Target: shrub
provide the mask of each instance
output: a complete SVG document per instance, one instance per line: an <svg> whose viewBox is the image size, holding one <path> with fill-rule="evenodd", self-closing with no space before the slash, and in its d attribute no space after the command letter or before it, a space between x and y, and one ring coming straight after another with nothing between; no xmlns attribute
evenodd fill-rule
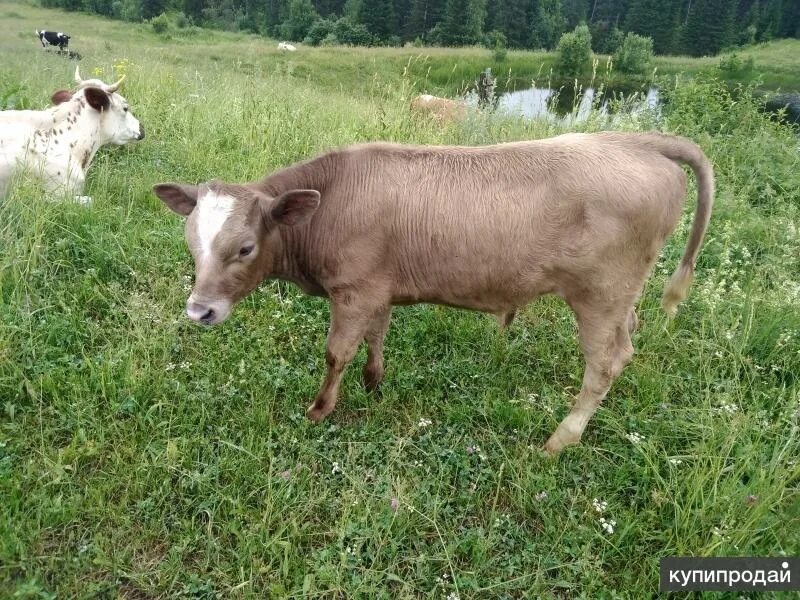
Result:
<svg viewBox="0 0 800 600"><path fill-rule="evenodd" d="M498 46L507 47L507 38L503 32L498 30L492 30L485 35L484 44L487 48L492 49L496 48Z"/></svg>
<svg viewBox="0 0 800 600"><path fill-rule="evenodd" d="M718 68L723 76L730 79L744 79L749 77L754 73L755 67L753 56L741 57L735 52L730 55L722 58L719 63Z"/></svg>
<svg viewBox="0 0 800 600"><path fill-rule="evenodd" d="M362 23L355 23L345 17L338 20L335 24L333 32L340 43L346 45L351 45L368 46L374 43L373 37Z"/></svg>
<svg viewBox="0 0 800 600"><path fill-rule="evenodd" d="M502 62L506 60L507 56L507 48L504 46L496 46L492 51L494 62Z"/></svg>
<svg viewBox="0 0 800 600"><path fill-rule="evenodd" d="M176 27L180 29L184 29L188 27L192 24L191 20L182 12L178 12L174 18L174 23Z"/></svg>
<svg viewBox="0 0 800 600"><path fill-rule="evenodd" d="M494 60L497 62L501 62L505 60L507 56L507 38L501 31L493 30L486 34L484 41L484 45L492 51Z"/></svg>
<svg viewBox="0 0 800 600"><path fill-rule="evenodd" d="M591 35L587 25L578 25L573 32L564 33L559 40L556 51L558 56L557 57L556 69L560 74L568 76L578 76L587 71L591 66L592 53L591 46Z"/></svg>
<svg viewBox="0 0 800 600"><path fill-rule="evenodd" d="M324 46L331 46L340 45L340 42L334 33L330 33L322 40L321 45Z"/></svg>
<svg viewBox="0 0 800 600"><path fill-rule="evenodd" d="M751 24L742 31L738 38L738 45L746 46L747 45L754 45L756 42L757 29L756 26Z"/></svg>
<svg viewBox="0 0 800 600"><path fill-rule="evenodd" d="M165 34L170 28L171 24L169 19L166 14L162 13L156 17L154 17L149 21L155 33L160 34Z"/></svg>
<svg viewBox="0 0 800 600"><path fill-rule="evenodd" d="M328 36L332 35L335 27L335 22L329 19L318 19L311 26L303 42L310 45L315 46L321 45Z"/></svg>
<svg viewBox="0 0 800 600"><path fill-rule="evenodd" d="M653 40L652 38L639 35L629 32L625 37L621 45L614 53L614 62L617 69L621 72L631 74L644 75L650 70L653 57Z"/></svg>

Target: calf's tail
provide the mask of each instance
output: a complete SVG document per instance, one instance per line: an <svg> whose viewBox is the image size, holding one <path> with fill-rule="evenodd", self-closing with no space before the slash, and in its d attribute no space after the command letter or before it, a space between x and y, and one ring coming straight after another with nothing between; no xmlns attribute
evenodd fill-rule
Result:
<svg viewBox="0 0 800 600"><path fill-rule="evenodd" d="M654 146L661 154L675 161L689 165L696 176L698 192L698 196L694 219L687 244L680 263L665 287L662 297L661 305L668 316L672 317L676 314L678 306L687 296L693 278L695 265L711 215L714 197L714 175L713 168L709 160L698 145L685 138L663 135L648 136L649 145Z"/></svg>

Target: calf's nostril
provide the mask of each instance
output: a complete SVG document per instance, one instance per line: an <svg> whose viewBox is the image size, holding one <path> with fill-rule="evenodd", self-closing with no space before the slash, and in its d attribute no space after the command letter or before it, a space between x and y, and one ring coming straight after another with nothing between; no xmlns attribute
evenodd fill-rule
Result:
<svg viewBox="0 0 800 600"><path fill-rule="evenodd" d="M200 321L207 324L213 321L213 320L215 316L215 312L213 309L209 309L201 316Z"/></svg>

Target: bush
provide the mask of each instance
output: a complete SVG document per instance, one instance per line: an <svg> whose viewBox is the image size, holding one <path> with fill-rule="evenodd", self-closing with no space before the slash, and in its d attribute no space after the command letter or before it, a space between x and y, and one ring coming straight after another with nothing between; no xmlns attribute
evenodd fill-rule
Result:
<svg viewBox="0 0 800 600"><path fill-rule="evenodd" d="M492 51L494 62L502 62L506 60L507 56L507 48L504 46L496 46Z"/></svg>
<svg viewBox="0 0 800 600"><path fill-rule="evenodd" d="M556 48L557 56L556 70L561 74L568 76L579 76L590 69L592 57L591 42L591 35L589 29L586 25L578 25L573 32L564 33L561 37Z"/></svg>
<svg viewBox="0 0 800 600"><path fill-rule="evenodd" d="M317 46L323 43L323 42L328 36L332 35L335 27L335 22L329 19L317 19L312 25L303 41L306 44Z"/></svg>
<svg viewBox="0 0 800 600"><path fill-rule="evenodd" d="M485 35L484 41L484 45L492 51L494 60L497 62L501 62L505 60L507 56L507 37L500 31L496 30L492 30Z"/></svg>
<svg viewBox="0 0 800 600"><path fill-rule="evenodd" d="M492 30L485 35L484 44L487 48L492 49L496 48L498 46L507 47L507 38L503 32L498 30Z"/></svg>
<svg viewBox="0 0 800 600"><path fill-rule="evenodd" d="M174 18L174 23L176 27L180 29L184 29L190 26L193 22L182 12L178 12Z"/></svg>
<svg viewBox="0 0 800 600"><path fill-rule="evenodd" d="M757 30L756 26L751 24L747 27L741 33L738 37L738 45L746 46L747 45L754 45L756 42Z"/></svg>
<svg viewBox="0 0 800 600"><path fill-rule="evenodd" d="M653 38L642 36L629 32L625 37L621 45L614 53L614 62L617 69L621 72L631 74L644 75L650 70L653 57Z"/></svg>
<svg viewBox="0 0 800 600"><path fill-rule="evenodd" d="M720 61L718 67L723 76L730 79L742 79L749 78L753 73L755 69L754 60L752 56L740 57L736 52L727 57L723 57Z"/></svg>
<svg viewBox="0 0 800 600"><path fill-rule="evenodd" d="M374 44L374 38L363 24L353 22L349 19L345 17L338 20L335 24L333 33L340 43L344 45L349 45L368 46Z"/></svg>
<svg viewBox="0 0 800 600"><path fill-rule="evenodd" d="M338 39L334 33L330 33L322 40L321 45L324 46L334 46L342 44Z"/></svg>
<svg viewBox="0 0 800 600"><path fill-rule="evenodd" d="M170 28L171 24L169 19L166 14L162 13L156 17L154 17L149 21L155 33L159 34L163 34L167 33Z"/></svg>

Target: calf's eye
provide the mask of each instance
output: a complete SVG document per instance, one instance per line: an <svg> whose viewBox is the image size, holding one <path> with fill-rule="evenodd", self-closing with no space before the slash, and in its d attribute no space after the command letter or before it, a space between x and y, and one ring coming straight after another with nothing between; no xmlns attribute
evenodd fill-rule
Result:
<svg viewBox="0 0 800 600"><path fill-rule="evenodd" d="M239 251L239 255L240 257L244 257L248 256L252 253L254 249L254 245L247 245L242 247Z"/></svg>

